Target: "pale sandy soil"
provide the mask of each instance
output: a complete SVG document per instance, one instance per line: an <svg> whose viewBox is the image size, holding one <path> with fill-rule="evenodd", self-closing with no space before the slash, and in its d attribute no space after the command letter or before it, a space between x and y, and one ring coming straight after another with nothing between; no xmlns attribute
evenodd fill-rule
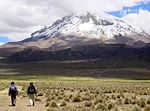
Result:
<svg viewBox="0 0 150 111"><path fill-rule="evenodd" d="M37 101L35 104L35 106L29 106L29 101L27 97L17 97L17 102L15 107L11 106L10 97L6 95L0 95L0 111L44 111L45 106L44 102L44 98L41 97L40 99L43 101L39 102Z"/></svg>
<svg viewBox="0 0 150 111"><path fill-rule="evenodd" d="M45 98L43 97L37 97L42 100L41 101L37 101L35 102L35 106L29 106L29 101L28 97L17 97L17 100L15 108L14 106L11 106L11 103L10 98L7 94L8 90L6 89L2 91L0 91L0 111L44 111L45 107ZM19 90L21 88L20 86Z"/></svg>

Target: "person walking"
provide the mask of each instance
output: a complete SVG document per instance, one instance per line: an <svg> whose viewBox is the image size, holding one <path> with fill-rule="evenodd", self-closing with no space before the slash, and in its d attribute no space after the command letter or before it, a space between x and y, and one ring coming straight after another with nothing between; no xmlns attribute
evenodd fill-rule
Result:
<svg viewBox="0 0 150 111"><path fill-rule="evenodd" d="M30 84L27 91L29 97L30 105L33 106L35 105L35 99L34 95L37 94L35 86L34 87L33 82L30 82Z"/></svg>
<svg viewBox="0 0 150 111"><path fill-rule="evenodd" d="M8 95L11 96L11 100L12 106L15 106L16 104L16 97L18 94L17 86L16 86L14 82L11 82L9 89L9 91Z"/></svg>

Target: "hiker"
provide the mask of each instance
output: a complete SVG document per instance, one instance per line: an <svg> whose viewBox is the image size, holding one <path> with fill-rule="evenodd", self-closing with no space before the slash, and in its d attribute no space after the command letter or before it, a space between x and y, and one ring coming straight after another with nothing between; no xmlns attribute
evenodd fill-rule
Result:
<svg viewBox="0 0 150 111"><path fill-rule="evenodd" d="M14 82L11 82L9 89L9 91L8 95L11 96L11 100L12 106L15 106L16 102L16 97L18 94L17 86L16 86Z"/></svg>
<svg viewBox="0 0 150 111"><path fill-rule="evenodd" d="M33 82L30 82L30 84L27 91L29 97L30 105L33 106L35 105L35 99L34 95L37 94L35 86L34 87Z"/></svg>

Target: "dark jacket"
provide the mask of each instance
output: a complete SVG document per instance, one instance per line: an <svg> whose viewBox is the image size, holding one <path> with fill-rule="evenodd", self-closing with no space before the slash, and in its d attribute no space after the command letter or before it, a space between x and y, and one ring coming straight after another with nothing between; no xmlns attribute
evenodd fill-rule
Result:
<svg viewBox="0 0 150 111"><path fill-rule="evenodd" d="M27 92L29 94L37 94L36 89L34 86L29 86Z"/></svg>
<svg viewBox="0 0 150 111"><path fill-rule="evenodd" d="M11 85L9 89L9 95L15 96L18 95L18 91L16 86L15 85Z"/></svg>

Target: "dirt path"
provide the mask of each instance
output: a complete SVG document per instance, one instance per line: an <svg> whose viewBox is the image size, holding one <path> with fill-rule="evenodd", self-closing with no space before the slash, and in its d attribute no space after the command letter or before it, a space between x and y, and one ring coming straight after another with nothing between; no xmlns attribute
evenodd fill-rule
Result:
<svg viewBox="0 0 150 111"><path fill-rule="evenodd" d="M35 102L35 106L33 107L29 106L29 101L28 97L17 97L16 107L15 105L15 107L11 106L10 96L9 98L8 93L8 88L5 89L1 91L0 92L0 111L44 111L45 107L45 98L43 97L37 97L42 100L40 101L42 102L37 101ZM22 87L21 86L17 86L19 92L20 90L21 92Z"/></svg>
<svg viewBox="0 0 150 111"><path fill-rule="evenodd" d="M11 106L10 97L6 95L0 95L0 111L44 111L44 104L45 106L44 102L44 98L43 97L39 98L43 101L39 102L38 101L36 102L34 107L29 106L29 101L27 97L17 97L17 102L15 107Z"/></svg>

